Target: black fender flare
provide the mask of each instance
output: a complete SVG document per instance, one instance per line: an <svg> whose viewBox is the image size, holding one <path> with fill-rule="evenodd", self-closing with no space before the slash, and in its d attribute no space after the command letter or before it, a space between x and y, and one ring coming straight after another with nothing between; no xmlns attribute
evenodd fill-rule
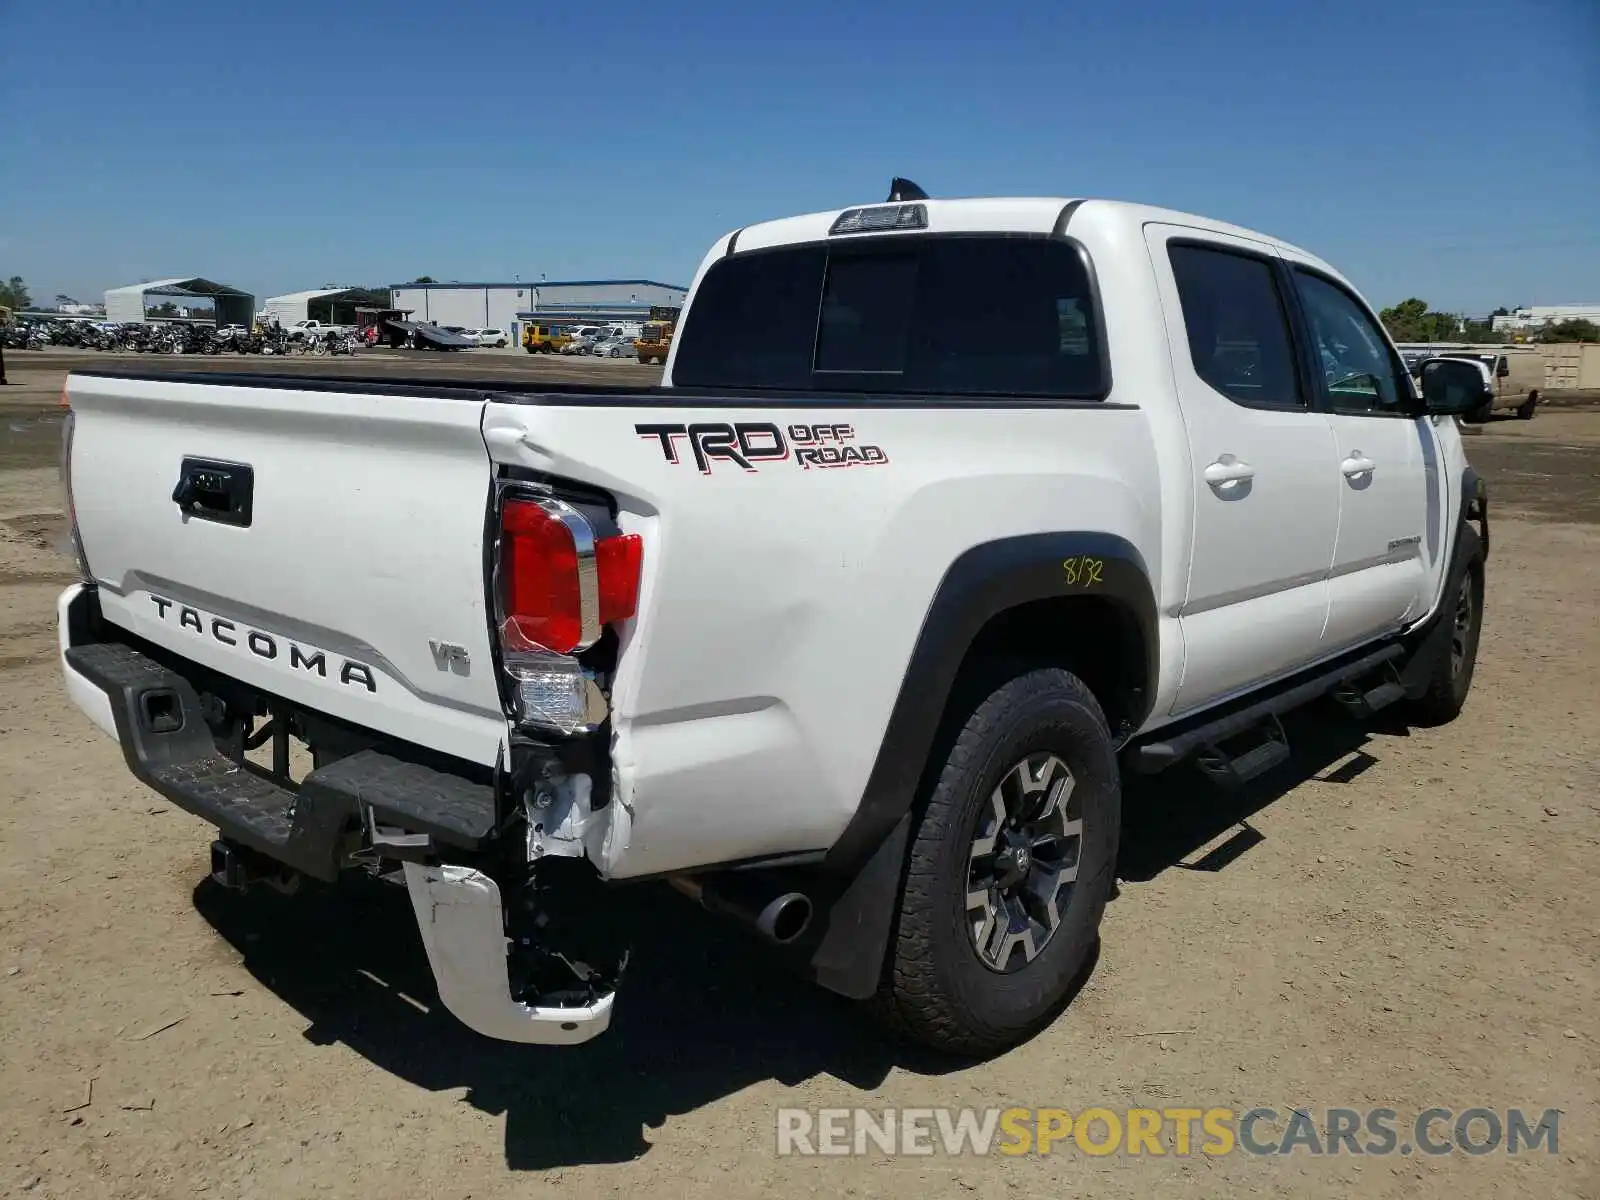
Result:
<svg viewBox="0 0 1600 1200"><path fill-rule="evenodd" d="M1489 496L1487 484L1473 467L1469 465L1463 470L1460 509L1460 519L1457 524L1457 535L1463 523L1478 522L1483 560L1487 560L1490 546L1489 523Z"/></svg>
<svg viewBox="0 0 1600 1200"><path fill-rule="evenodd" d="M1145 647L1145 673L1134 725L1141 724L1154 701L1159 662L1156 600L1143 555L1125 538L1100 532L1072 531L1024 535L983 543L964 552L948 568L931 601L907 665L879 750L854 816L816 869L819 882L817 936L806 939L810 973L817 982L844 995L864 998L876 991L889 938L915 802L947 703L963 661L986 623L1003 612L1039 600L1085 595L1107 599L1124 609L1136 624Z"/></svg>
<svg viewBox="0 0 1600 1200"><path fill-rule="evenodd" d="M1409 698L1416 699L1426 689L1429 672L1437 656L1446 652L1452 628L1448 600L1459 586L1462 576L1476 563L1486 567L1490 544L1488 487L1474 468L1467 466L1463 473L1461 495L1453 530L1450 559L1443 574L1438 601L1433 616L1409 637L1410 649L1400 673L1400 680Z"/></svg>

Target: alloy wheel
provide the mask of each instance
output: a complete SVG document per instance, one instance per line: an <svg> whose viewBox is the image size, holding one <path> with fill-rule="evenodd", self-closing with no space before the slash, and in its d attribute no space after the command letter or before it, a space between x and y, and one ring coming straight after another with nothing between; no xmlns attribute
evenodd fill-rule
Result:
<svg viewBox="0 0 1600 1200"><path fill-rule="evenodd" d="M1018 762L1006 773L979 815L969 853L966 910L974 950L988 969L1005 974L1022 968L1036 959L1055 935L1077 879L1083 839L1082 807L1074 802L1075 777L1058 755L1040 751Z"/></svg>
<svg viewBox="0 0 1600 1200"><path fill-rule="evenodd" d="M1471 574L1463 575L1458 592L1452 630L1450 651L1452 677L1459 677L1467 659L1469 641L1475 618L1475 608Z"/></svg>

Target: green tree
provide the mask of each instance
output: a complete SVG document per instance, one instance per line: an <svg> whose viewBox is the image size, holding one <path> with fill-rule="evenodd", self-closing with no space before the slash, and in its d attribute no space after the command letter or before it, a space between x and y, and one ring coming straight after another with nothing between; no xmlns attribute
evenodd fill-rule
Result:
<svg viewBox="0 0 1600 1200"><path fill-rule="evenodd" d="M1594 322L1583 319L1572 319L1545 326L1539 336L1539 341L1547 343L1600 342L1600 327Z"/></svg>
<svg viewBox="0 0 1600 1200"><path fill-rule="evenodd" d="M426 275L422 275L409 282L416 284L430 284L438 282L433 277Z"/></svg>
<svg viewBox="0 0 1600 1200"><path fill-rule="evenodd" d="M1409 298L1392 307L1383 309L1380 313L1380 318L1393 339L1398 342L1424 342L1434 340L1434 314L1429 313L1427 302L1417 298Z"/></svg>
<svg viewBox="0 0 1600 1200"><path fill-rule="evenodd" d="M170 301L165 301L148 310L147 315L151 317L166 318L175 318L179 316L178 306Z"/></svg>
<svg viewBox="0 0 1600 1200"><path fill-rule="evenodd" d="M1394 340L1401 343L1454 342L1482 343L1496 340L1490 321L1475 321L1455 313L1431 311L1425 301L1417 298L1410 298L1397 305L1380 311L1380 318Z"/></svg>
<svg viewBox="0 0 1600 1200"><path fill-rule="evenodd" d="M31 307L31 297L22 277L14 275L0 285L0 305L18 311Z"/></svg>

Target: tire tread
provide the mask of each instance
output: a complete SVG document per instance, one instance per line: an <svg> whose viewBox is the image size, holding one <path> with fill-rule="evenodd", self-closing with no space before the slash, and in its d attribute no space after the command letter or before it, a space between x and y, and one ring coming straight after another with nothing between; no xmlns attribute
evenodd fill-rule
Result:
<svg viewBox="0 0 1600 1200"><path fill-rule="evenodd" d="M918 821L909 850L901 897L929 895L937 881L941 845L947 839L951 822L959 815L968 786L1010 721L1043 702L1067 702L1089 713L1108 748L1112 738L1103 710L1092 692L1074 675L1056 668L1026 670L1003 682L979 702L955 735ZM907 905L903 899L891 940L889 961L878 994L869 1002L877 1015L902 1037L960 1053L983 1054L1002 1049L1017 1040L1012 1030L990 1028L940 987L935 948L936 926L924 906ZM1084 881L1090 887L1105 885L1092 910L1092 925L1097 928L1110 883L1098 877Z"/></svg>

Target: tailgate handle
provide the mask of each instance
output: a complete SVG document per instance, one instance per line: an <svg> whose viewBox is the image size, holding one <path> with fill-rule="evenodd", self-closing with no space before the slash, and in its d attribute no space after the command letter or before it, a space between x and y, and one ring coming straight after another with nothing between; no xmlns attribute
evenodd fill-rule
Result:
<svg viewBox="0 0 1600 1200"><path fill-rule="evenodd" d="M172 500L187 517L242 527L251 525L253 502L253 469L250 465L187 457L182 460L178 482L172 494Z"/></svg>

